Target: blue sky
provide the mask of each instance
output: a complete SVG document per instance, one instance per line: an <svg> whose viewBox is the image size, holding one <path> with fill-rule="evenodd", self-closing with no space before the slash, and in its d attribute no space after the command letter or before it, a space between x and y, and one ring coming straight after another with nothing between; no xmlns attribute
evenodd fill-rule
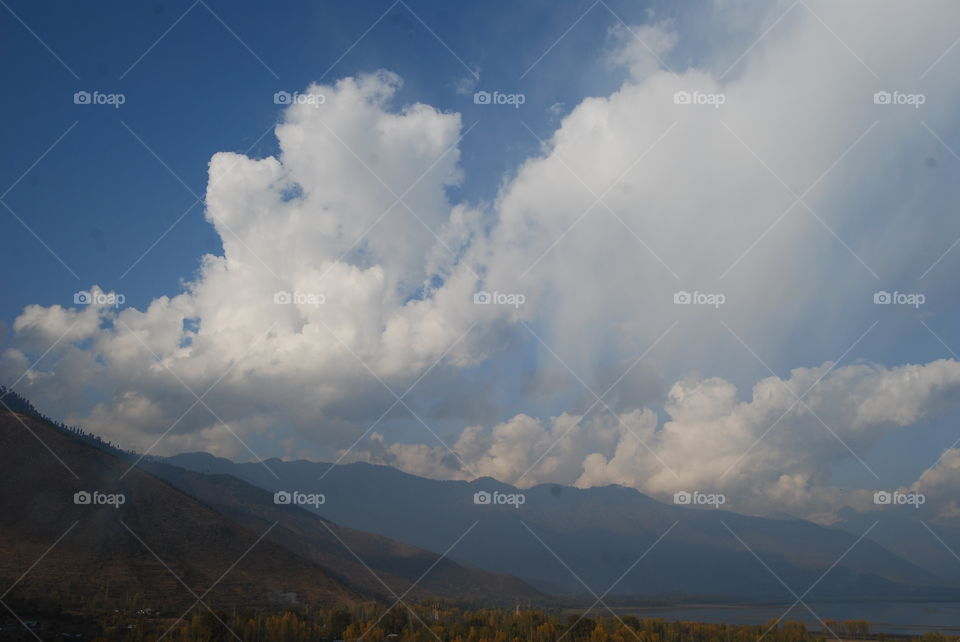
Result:
<svg viewBox="0 0 960 642"><path fill-rule="evenodd" d="M621 483L667 497L676 483L709 484L683 444L718 440L722 461L736 462L741 438L759 465L723 487L755 512L785 501L805 515L825 513L844 502L836 488L913 484L955 441L955 348L960 342L954 284L960 251L953 252L959 140L952 79L960 60L952 33L935 19L947 4L910 17L891 9L858 23L855 4L702 2L692 4L623 2L357 3L31 3L6 0L0 9L2 109L0 261L8 279L2 303L3 376L45 409L140 450L207 449L230 457L359 457L434 476L468 476L475 471L516 482ZM277 313L267 294L324 282L325 307ZM73 306L73 293L95 287L124 294L126 312ZM398 205L357 248L350 242L415 177L413 217ZM314 111L274 104L274 93L304 91L315 82L327 101ZM469 300L478 289L526 295L524 307L477 309ZM679 290L725 294L723 307L674 305ZM753 386L776 374L774 388L811 390L810 408ZM716 111L676 103L676 91L727 97ZM475 90L523 95L520 107L474 104ZM876 291L924 295L922 306L873 304ZM212 157L232 183L204 203ZM76 105L77 91L123 95L123 105ZM923 97L923 106L876 104L877 91ZM210 402L167 430L208 385ZM283 188L258 183L262 171L275 172ZM691 469L662 477L651 470L687 464ZM248 165L244 159L282 158L282 165Z"/></svg>

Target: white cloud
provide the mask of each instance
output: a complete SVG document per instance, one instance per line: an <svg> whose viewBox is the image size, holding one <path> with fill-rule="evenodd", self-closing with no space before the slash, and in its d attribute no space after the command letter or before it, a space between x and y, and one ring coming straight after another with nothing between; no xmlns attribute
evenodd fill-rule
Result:
<svg viewBox="0 0 960 642"><path fill-rule="evenodd" d="M830 486L832 464L864 454L887 433L945 413L960 390L960 363L947 359L922 365L905 365L892 368L861 364L834 368L832 363L794 370L786 381L772 376L755 383L750 400L738 401L736 387L720 378L682 380L672 385L665 408L668 419L661 424L651 409L639 409L612 416L602 410L587 416L564 414L544 422L522 414L488 429L468 427L451 446L466 470L440 446L395 444L368 454L365 458L394 465L413 473L429 476L470 478L475 473L528 487L545 481L587 487L618 484L638 489L667 502L679 489L726 493L730 509L754 513L788 510L800 515L824 519L851 499L841 489ZM952 451L936 470L928 471L919 483L925 490L945 483L956 489L959 457ZM882 483L865 470L861 476L882 489ZM912 410L896 412L905 405ZM794 393L805 401L798 404Z"/></svg>
<svg viewBox="0 0 960 642"><path fill-rule="evenodd" d="M205 401L234 431L251 437L265 422L250 419L267 415L276 430L323 426L332 433L322 438L342 442L373 413L364 400L383 392L374 375L397 387L420 375L450 348L449 361L462 365L474 359L464 345L454 345L472 323L469 275L450 275L457 249L469 234L473 215L463 207L452 208L444 189L461 181L456 144L461 118L418 103L395 111L389 104L401 81L395 74L381 72L307 90L325 95L323 105L299 104L289 107L277 129L281 155L258 160L227 152L211 158L206 199L207 217L222 239L223 256L205 255L198 275L178 297L155 299L143 312L132 308L29 306L13 325L17 346L4 356L5 372L23 371L28 364L22 350L42 351L62 337L41 368L24 380L26 394L49 399L52 387L76 392L92 384L109 397L85 415L74 413L69 417L130 447L145 448L176 421L177 425L157 451L202 446L248 456L219 420L201 406L177 419L207 388L214 387ZM451 286L438 293L429 279L446 275L450 283L465 282L461 297ZM280 291L292 293L294 303L278 306L273 298Z"/></svg>
<svg viewBox="0 0 960 642"><path fill-rule="evenodd" d="M610 63L628 68L634 80L641 80L653 74L662 72L664 63L663 58L677 44L678 35L668 22L662 24L630 26L618 24L611 29L611 36L617 44L610 57Z"/></svg>

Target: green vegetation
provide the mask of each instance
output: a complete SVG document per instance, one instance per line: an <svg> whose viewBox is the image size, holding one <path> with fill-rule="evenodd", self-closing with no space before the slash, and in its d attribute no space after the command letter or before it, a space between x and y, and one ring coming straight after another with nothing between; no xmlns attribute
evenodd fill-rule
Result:
<svg viewBox="0 0 960 642"><path fill-rule="evenodd" d="M367 604L358 606L316 610L302 609L284 611L210 612L201 605L196 607L187 618L180 620L170 613L158 613L148 609L109 612L96 617L79 619L75 614L70 621L69 632L82 633L84 639L135 642L156 640L162 635L171 642L216 642L240 639L246 642L299 642L333 640L384 642L395 641L490 642L713 642L754 642L761 638L767 642L801 642L834 639L834 634L845 640L921 640L925 642L959 642L960 638L931 633L913 638L872 634L867 621L825 622L830 631L810 631L802 623L786 622L745 626L642 619L629 615L621 618L569 616L538 610L470 610L444 605L414 604L408 609L401 605L387 611L382 604ZM62 617L41 621L41 633L45 639L67 631L58 629L67 622Z"/></svg>

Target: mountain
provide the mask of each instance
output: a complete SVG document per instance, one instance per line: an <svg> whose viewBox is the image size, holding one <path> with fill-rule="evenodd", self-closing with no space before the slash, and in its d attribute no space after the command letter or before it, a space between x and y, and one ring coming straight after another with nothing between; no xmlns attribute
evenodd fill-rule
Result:
<svg viewBox="0 0 960 642"><path fill-rule="evenodd" d="M289 550L339 576L351 578L352 584L374 594L385 592L382 582L390 587L391 595L399 595L416 583L410 594L413 598L428 599L442 597L465 601L477 601L487 604L512 603L516 600L535 601L542 597L538 592L510 575L494 573L463 565L412 545L400 543L382 536L340 526L312 512L296 507L275 504L272 493L229 475L208 475L157 462L141 462L140 467L205 503L224 515L254 532L261 532L275 522L277 526L271 533L271 538Z"/></svg>
<svg viewBox="0 0 960 642"><path fill-rule="evenodd" d="M831 526L845 532L862 532L876 522L876 526L871 530L870 537L895 554L951 584L960 584L960 520L939 518L932 520L911 506L885 507L882 511L869 511L861 512L846 508L839 513L840 520Z"/></svg>
<svg viewBox="0 0 960 642"><path fill-rule="evenodd" d="M52 600L67 607L84 604L90 600L142 596L146 603L165 610L185 608L196 600L177 578L199 595L213 587L203 601L213 606L267 603L281 594L296 593L300 599L326 604L361 601L371 598L267 538L257 541L262 532L251 532L193 498L139 469L120 479L129 464L34 417L4 411L0 413L0 467L4 472L4 491L0 499L0 578L9 587L23 574L13 593L14 597ZM122 505L75 503L75 494L83 491L111 496L121 493L124 497Z"/></svg>
<svg viewBox="0 0 960 642"><path fill-rule="evenodd" d="M338 525L294 505L276 505L272 494L234 477L203 475L146 459L131 470L132 457L86 435L71 432L40 417L27 406L12 404L9 395L4 402L19 411L0 410L0 468L3 472L4 491L0 497L0 584L13 588L6 599L58 605L63 608L113 604L139 596L140 603L168 611L189 608L199 595L212 608L280 604L342 605L373 601L393 603L396 596L410 590L406 599L474 599L492 603L515 599L536 600L540 594L516 578L469 568L416 547ZM90 493L91 503L77 503L76 493Z"/></svg>
<svg viewBox="0 0 960 642"><path fill-rule="evenodd" d="M168 463L199 472L233 475L272 492L281 490L323 493L327 502L314 511L337 523L435 551L443 551L478 519L477 527L450 554L459 561L522 578L544 592L570 596L601 595L610 588L610 598L623 600L651 598L792 601L796 598L783 584L799 595L816 585L806 599L917 599L959 595L955 585L882 547L868 537L856 542L864 530L854 534L783 515L774 519L744 516L721 510L692 508L663 504L634 490L618 486L584 489L549 484L521 490L488 478L467 482L424 479L388 467L359 463L340 465L302 461L236 464L201 452L170 457ZM525 500L520 506L474 504L475 492L523 493Z"/></svg>

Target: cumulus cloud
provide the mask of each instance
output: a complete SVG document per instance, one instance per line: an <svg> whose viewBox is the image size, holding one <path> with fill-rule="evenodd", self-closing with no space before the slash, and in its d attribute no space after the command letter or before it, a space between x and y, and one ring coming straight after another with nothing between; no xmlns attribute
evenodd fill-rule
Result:
<svg viewBox="0 0 960 642"><path fill-rule="evenodd" d="M947 249L941 232L960 189L955 182L932 182L907 160L941 145L924 129L946 131L957 111L956 58L944 58L926 80L931 95L922 110L873 104L875 91L916 89L917 78L952 43L960 7L948 2L923 12L848 3L811 3L793 7L767 36L757 39L787 7L776 5L751 33L716 48L728 65L676 64L707 44L686 42L676 22L613 28L610 62L627 76L611 95L584 98L543 139L540 151L506 178L492 203L453 203L450 190L466 180L459 166L461 116L421 104L397 105L400 77L384 70L306 88L325 99L290 104L275 130L280 152L266 159L221 152L210 159L205 215L221 239L223 254L202 256L198 272L175 297L156 297L143 309L94 305L29 305L16 320L0 369L37 402L126 446L163 452L198 449L247 458L264 443L293 457L320 447L343 450L368 429L374 437L353 454L435 476L489 475L517 482L623 483L663 497L679 487L721 487L752 510L789 506L807 514L838 502L826 464L862 451L887 431L905 428L932 414L958 377L952 360L892 368L876 365L830 366L877 317L869 294L908 273L921 273L927 255ZM483 366L505 371L557 407L539 417L503 391L492 395L500 421L471 425L443 446L394 440L380 421L397 394L437 371L447 383ZM756 382L750 400L741 399L735 380L764 360L786 368L824 362ZM602 391L613 370L641 356L645 362L599 406L583 386ZM679 290L724 295L721 307L673 304ZM523 305L474 304L480 290L524 297ZM949 282L935 274L925 282L930 301L949 290ZM778 424L738 464L738 459L783 414ZM471 404L444 398L444 412ZM906 213L923 210L924 226Z"/></svg>
<svg viewBox="0 0 960 642"><path fill-rule="evenodd" d="M565 483L583 487L617 484L635 488L666 501L679 490L725 493L732 509L759 514L788 508L803 516L824 518L851 498L831 485L832 465L863 453L888 433L947 412L960 387L960 362L941 360L926 364L888 368L871 363L837 367L832 363L793 370L789 378L768 377L754 384L750 400L739 401L736 387L721 378L688 378L672 385L664 408L667 418L661 423L653 409L642 408L614 415L603 411L588 416L564 413L545 422L522 414L488 429L467 427L451 447L457 457L453 461L442 446L433 447L429 457L421 445L394 444L369 454L371 460L394 465L416 474L438 477L489 476L526 487L545 482ZM956 489L959 456L950 451L938 467L927 472L919 482L925 489L943 485ZM883 481L864 463L865 477L882 489Z"/></svg>
<svg viewBox="0 0 960 642"><path fill-rule="evenodd" d="M232 153L217 153L210 162L205 214L222 239L224 254L203 256L199 273L179 296L155 298L145 310L99 306L29 306L13 325L17 346L4 354L5 372L18 372L30 365L22 351L51 349L52 366L32 373L24 380L25 392L43 398L53 386L72 391L92 384L106 398L85 415L74 413L71 418L128 446L144 448L172 427L160 450L203 448L251 456L229 430L250 436L270 430L312 427L333 443L352 437L357 422L368 422L367 400L384 394L380 381L393 387L411 381L444 355L448 363L463 365L475 358L459 340L473 321L466 312L473 299L453 292L453 284L473 277L452 275L473 219L469 210L449 204L445 190L463 179L458 168L460 117L419 103L393 110L389 103L402 82L395 74L380 72L307 89L307 93L324 95L324 101L291 105L276 129L280 155L259 160ZM444 292L438 292L437 279L450 281ZM203 404L193 402L209 388Z"/></svg>

